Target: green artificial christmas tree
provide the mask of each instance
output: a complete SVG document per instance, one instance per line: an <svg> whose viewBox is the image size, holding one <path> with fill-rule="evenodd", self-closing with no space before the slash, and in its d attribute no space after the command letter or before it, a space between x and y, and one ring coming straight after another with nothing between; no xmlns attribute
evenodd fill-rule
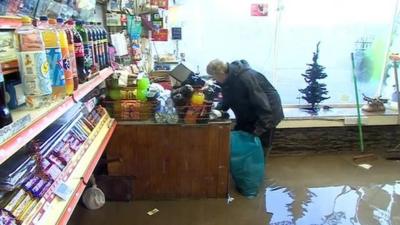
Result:
<svg viewBox="0 0 400 225"><path fill-rule="evenodd" d="M317 44L316 52L313 53L313 64L307 64L309 67L303 75L304 79L309 85L304 89L298 89L303 94L302 99L306 100L310 105L310 107L305 109L315 112L318 110L318 104L325 100L331 98L328 96L326 96L328 92L326 88L326 84L320 83L318 81L319 79L323 79L327 77L327 75L324 71L325 67L318 64L319 49L320 41Z"/></svg>

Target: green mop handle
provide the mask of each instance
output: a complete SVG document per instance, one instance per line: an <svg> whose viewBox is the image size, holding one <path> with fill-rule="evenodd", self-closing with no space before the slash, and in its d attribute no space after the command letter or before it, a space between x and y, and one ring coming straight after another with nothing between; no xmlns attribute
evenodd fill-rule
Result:
<svg viewBox="0 0 400 225"><path fill-rule="evenodd" d="M352 70L354 86L355 90L356 100L358 121L359 140L359 141L361 152L364 152L364 147L363 136L361 120L361 115L360 108L358 90L357 83L357 79L355 74L355 70L354 55L352 52L351 54Z"/></svg>

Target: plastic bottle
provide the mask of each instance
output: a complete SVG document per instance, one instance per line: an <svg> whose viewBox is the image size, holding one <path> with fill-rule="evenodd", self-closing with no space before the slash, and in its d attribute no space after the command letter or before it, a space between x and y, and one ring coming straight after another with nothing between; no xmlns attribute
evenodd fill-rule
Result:
<svg viewBox="0 0 400 225"><path fill-rule="evenodd" d="M97 27L96 27L94 22L90 22L90 27L92 34L93 44L95 56L95 60L97 64L97 68L100 69L102 68L102 65L100 53L100 47L101 41L100 37L101 31L99 31Z"/></svg>
<svg viewBox="0 0 400 225"><path fill-rule="evenodd" d="M52 91L51 82L49 75L49 65L47 61L44 43L39 30L31 25L32 21L30 17L22 17L22 26L16 29L18 58L20 72L24 88L24 92L26 96L26 103L29 108L37 108L49 102L51 98Z"/></svg>
<svg viewBox="0 0 400 225"><path fill-rule="evenodd" d="M150 87L150 82L148 77L146 76L144 76L137 80L137 91L136 96L138 100L145 101L147 100L147 96L149 85Z"/></svg>
<svg viewBox="0 0 400 225"><path fill-rule="evenodd" d="M80 34L75 28L75 22L72 20L68 20L67 23L73 33L74 42L74 46L77 72L78 76L79 83L81 83L85 82L87 78L89 73L85 68L85 57L83 43L82 38Z"/></svg>
<svg viewBox="0 0 400 225"><path fill-rule="evenodd" d="M84 28L86 31L88 35L88 41L91 47L92 61L91 69L92 73L92 74L98 71L98 63L96 57L97 59L97 54L95 48L95 36L94 31L91 26L90 23L86 23L84 26Z"/></svg>
<svg viewBox="0 0 400 225"><path fill-rule="evenodd" d="M102 26L100 22L98 24L97 22L99 29L100 27L101 34L101 38L104 48L104 52L105 64L106 66L110 66L111 64L109 60L108 49L108 35L106 29Z"/></svg>
<svg viewBox="0 0 400 225"><path fill-rule="evenodd" d="M79 33L81 35L84 49L85 61L85 67L84 65L85 70L88 72L88 76L91 72L91 67L93 63L92 60L92 47L90 42L89 41L88 34L86 30L83 26L83 21L79 20L77 21L76 22L76 29Z"/></svg>
<svg viewBox="0 0 400 225"><path fill-rule="evenodd" d="M41 32L45 46L46 52L47 60L49 64L49 75L51 79L52 88L52 92L53 98L61 98L65 97L66 93L65 88L65 80L64 75L62 55L59 41L58 32L54 28L49 25L47 16L41 16L38 24L38 28Z"/></svg>
<svg viewBox="0 0 400 225"><path fill-rule="evenodd" d="M0 65L0 129L5 126L12 123L12 119L11 114L7 106L6 99L6 94L4 78L1 67L1 63Z"/></svg>
<svg viewBox="0 0 400 225"><path fill-rule="evenodd" d="M192 96L191 98L191 102L192 106L200 106L204 104L205 98L205 94L204 96L203 92L199 91L195 91Z"/></svg>
<svg viewBox="0 0 400 225"><path fill-rule="evenodd" d="M74 39L73 26L70 25L69 22L67 22L63 25L62 23L62 19L57 19L58 25L59 26L64 26L63 27L66 33L68 44L69 53L71 66L72 74L73 74L74 90L75 90L78 88L79 82L78 76L76 59L75 54Z"/></svg>
<svg viewBox="0 0 400 225"><path fill-rule="evenodd" d="M74 89L73 74L71 68L70 58L68 45L67 36L63 28L57 24L57 20L53 19L49 19L49 24L53 26L57 31L59 36L62 55L63 61L63 66L65 78L65 88L67 96L72 94Z"/></svg>
<svg viewBox="0 0 400 225"><path fill-rule="evenodd" d="M97 22L96 26L98 31L99 44L100 58L102 64L102 68L103 68L107 67L106 56L106 48L104 39L103 29L100 22Z"/></svg>
<svg viewBox="0 0 400 225"><path fill-rule="evenodd" d="M105 57L104 42L104 41L102 37L102 31L100 26L98 24L97 26L98 22L96 25L94 25L95 28L97 32L96 31L97 37L98 47L98 51L99 57L98 55L100 65L100 69L102 69L106 67Z"/></svg>

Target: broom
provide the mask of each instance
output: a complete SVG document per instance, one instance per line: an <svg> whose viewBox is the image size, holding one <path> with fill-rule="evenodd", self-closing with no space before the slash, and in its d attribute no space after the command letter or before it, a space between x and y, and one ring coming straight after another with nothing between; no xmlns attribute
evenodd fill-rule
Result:
<svg viewBox="0 0 400 225"><path fill-rule="evenodd" d="M353 80L355 92L356 99L357 115L358 132L359 136L359 142L360 150L363 154L364 150L364 141L362 127L361 115L359 99L357 81L355 70L354 55L352 52L351 54L352 70ZM353 161L358 163L362 161L366 161L376 159L377 157L373 154L369 153L371 154L365 154L357 155L353 156Z"/></svg>

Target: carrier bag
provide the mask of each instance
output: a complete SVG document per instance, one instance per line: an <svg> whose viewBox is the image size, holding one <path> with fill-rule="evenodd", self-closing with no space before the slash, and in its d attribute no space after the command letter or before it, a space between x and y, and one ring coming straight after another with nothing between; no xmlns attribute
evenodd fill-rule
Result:
<svg viewBox="0 0 400 225"><path fill-rule="evenodd" d="M263 148L260 139L256 136L252 134L242 131L231 131L231 147L230 170L237 189L241 194L247 197L253 197L257 196L259 189L263 182L264 174L264 159Z"/></svg>

